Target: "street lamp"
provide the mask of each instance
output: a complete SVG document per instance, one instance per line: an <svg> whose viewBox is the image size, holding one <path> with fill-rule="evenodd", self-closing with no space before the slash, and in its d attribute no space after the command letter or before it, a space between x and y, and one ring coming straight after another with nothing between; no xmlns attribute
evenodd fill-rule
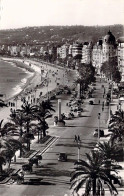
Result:
<svg viewBox="0 0 124 196"><path fill-rule="evenodd" d="M119 108L121 112L121 102L120 100L119 105L120 107Z"/></svg>
<svg viewBox="0 0 124 196"><path fill-rule="evenodd" d="M78 163L80 159L80 152L81 142L79 134L77 137L75 134L75 139L77 143L78 151Z"/></svg>
<svg viewBox="0 0 124 196"><path fill-rule="evenodd" d="M98 113L98 142L99 144L100 132L100 119L101 113Z"/></svg>

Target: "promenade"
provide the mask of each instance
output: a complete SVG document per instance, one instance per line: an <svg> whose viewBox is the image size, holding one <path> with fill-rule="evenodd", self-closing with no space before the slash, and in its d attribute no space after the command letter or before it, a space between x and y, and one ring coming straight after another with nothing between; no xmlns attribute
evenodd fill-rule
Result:
<svg viewBox="0 0 124 196"><path fill-rule="evenodd" d="M69 190L70 184L70 172L74 170L74 163L78 157L78 151L77 146L74 141L74 136L79 134L81 141L80 158L85 159L85 152L89 153L91 149L95 147L98 138L94 138L93 135L94 130L98 127L98 113L101 113L100 128L107 130L108 125L109 111L109 107L107 106L104 107L104 110L102 110L102 102L105 101L105 97L103 97L103 90L102 86L103 84L107 92L109 85L103 78L101 82L99 78L97 78L96 87L96 91L95 89L93 95L94 101L94 105L89 105L89 99L85 99L83 105L84 110L81 117L75 117L74 120L70 120L66 121L66 127L54 127L53 122L53 118L48 119L49 128L48 133L51 136L50 139L43 144L37 144L37 135L31 145L31 149L34 149L35 151L31 156L31 157L35 155L35 153L41 153L43 157L40 168L33 167L34 172L30 175L25 175L25 181L27 181L31 178L38 178L42 177L43 179L40 185L34 185L30 186L30 184L17 185L17 183L12 183L11 179L7 179L5 186L3 183L0 193L1 196L7 196L8 193L11 196L13 192L19 196L30 195L30 196L37 195L35 196L43 195L47 195L62 196L66 195L71 196L73 192ZM58 95L57 99L62 98L62 112L66 112L69 111L69 106L68 108L67 103L70 99L70 95ZM12 162L12 167L18 172L21 168L23 163L27 163L28 159L29 158L21 159L17 155L16 163ZM58 162L58 156L59 152L66 152L68 156L68 161L64 163L65 162ZM118 100L114 96L111 105L111 109L113 113L117 110ZM52 101L53 104L56 111L53 115L57 115L57 110L58 108L56 99ZM119 192L118 196L123 196L124 192L123 188L118 188ZM106 188L106 193L105 195L109 196L110 194ZM18 101L17 106L20 107L21 101ZM39 92L40 94L41 89L37 90L37 97ZM83 194L81 189L79 195ZM98 103L100 99L100 105ZM46 89L46 85L44 88ZM92 86L89 87L92 88Z"/></svg>

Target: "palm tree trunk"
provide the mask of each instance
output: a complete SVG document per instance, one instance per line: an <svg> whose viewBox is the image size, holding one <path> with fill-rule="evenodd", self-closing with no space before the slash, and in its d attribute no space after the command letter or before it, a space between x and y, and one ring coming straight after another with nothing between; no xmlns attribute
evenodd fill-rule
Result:
<svg viewBox="0 0 124 196"><path fill-rule="evenodd" d="M96 196L96 178L94 178L93 181L93 196Z"/></svg>
<svg viewBox="0 0 124 196"><path fill-rule="evenodd" d="M43 128L43 137L47 136L46 135L46 129Z"/></svg>
<svg viewBox="0 0 124 196"><path fill-rule="evenodd" d="M39 136L40 136L39 133L39 128L38 131L38 144L40 139Z"/></svg>
<svg viewBox="0 0 124 196"><path fill-rule="evenodd" d="M27 133L29 133L29 121L27 121Z"/></svg>
<svg viewBox="0 0 124 196"><path fill-rule="evenodd" d="M11 161L11 157L8 161L8 171L10 169Z"/></svg>
<svg viewBox="0 0 124 196"><path fill-rule="evenodd" d="M22 126L20 129L20 137L22 137Z"/></svg>
<svg viewBox="0 0 124 196"><path fill-rule="evenodd" d="M20 149L20 153L19 157L21 158L22 156L22 146Z"/></svg>
<svg viewBox="0 0 124 196"><path fill-rule="evenodd" d="M27 150L30 151L30 138L27 142Z"/></svg>
<svg viewBox="0 0 124 196"><path fill-rule="evenodd" d="M3 171L2 164L0 164L0 175Z"/></svg>

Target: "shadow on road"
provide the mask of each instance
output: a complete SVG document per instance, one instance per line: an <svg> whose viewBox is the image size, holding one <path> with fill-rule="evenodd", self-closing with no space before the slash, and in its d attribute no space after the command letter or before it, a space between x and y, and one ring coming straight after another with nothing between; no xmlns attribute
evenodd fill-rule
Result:
<svg viewBox="0 0 124 196"><path fill-rule="evenodd" d="M54 183L44 181L38 182L34 182L26 181L28 182L24 182L23 185L57 185Z"/></svg>
<svg viewBox="0 0 124 196"><path fill-rule="evenodd" d="M44 169L37 171L35 171L35 174L38 176L47 176L52 177L50 176L56 177L63 176L70 177L70 173L72 172L65 170L56 170L52 168L44 168ZM74 161L75 163L75 160Z"/></svg>

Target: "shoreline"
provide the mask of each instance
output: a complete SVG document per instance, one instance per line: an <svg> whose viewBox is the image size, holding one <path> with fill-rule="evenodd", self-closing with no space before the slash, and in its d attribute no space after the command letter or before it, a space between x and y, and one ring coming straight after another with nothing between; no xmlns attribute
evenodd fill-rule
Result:
<svg viewBox="0 0 124 196"><path fill-rule="evenodd" d="M41 74L35 71L36 70L31 67L28 66L30 65L25 64L22 59L14 59L3 57L4 58L0 58L2 60L5 62L8 62L16 64L14 65L20 68L25 69L25 73L26 71L30 72L30 74L32 73L33 75L26 78L27 79L26 83L22 86L22 90L18 93L17 94L10 97L4 100L6 102L10 101L11 100L16 99L17 97L22 95L22 97L25 92L27 88L28 90L29 86L30 86L30 89L31 87L34 92L34 90L39 83L43 82L41 81L40 80L38 84L38 82L36 83L33 82L32 84L34 85L30 85L31 83L34 79L35 80L36 77L36 80L39 75L41 78Z"/></svg>

